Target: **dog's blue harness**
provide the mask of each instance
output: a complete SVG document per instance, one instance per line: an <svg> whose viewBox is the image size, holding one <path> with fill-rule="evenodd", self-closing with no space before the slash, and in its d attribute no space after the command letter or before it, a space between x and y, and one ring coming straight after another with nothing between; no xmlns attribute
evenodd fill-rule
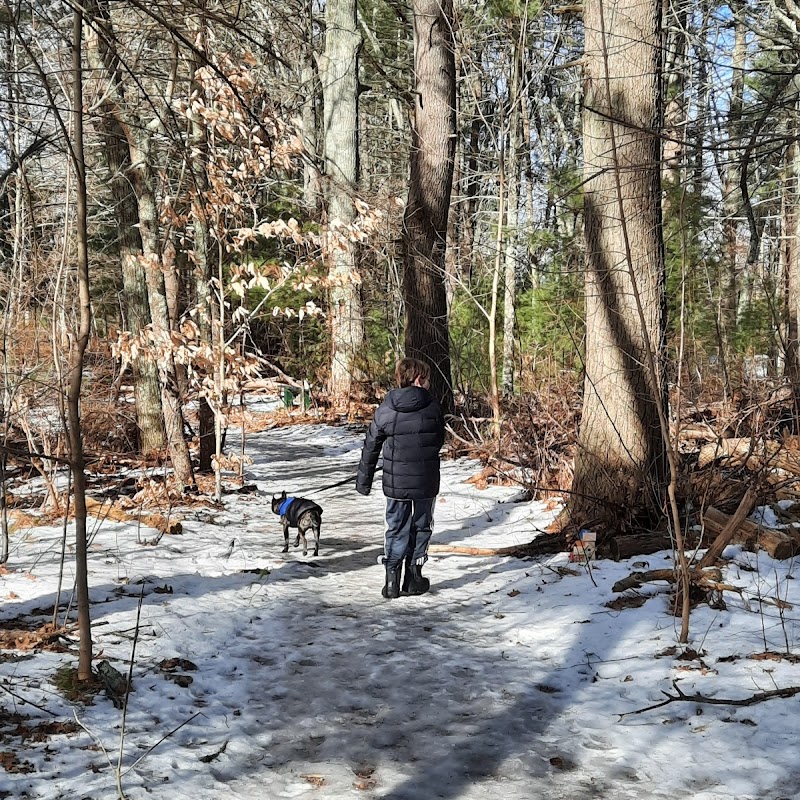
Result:
<svg viewBox="0 0 800 800"><path fill-rule="evenodd" d="M294 497L287 497L279 507L279 515L284 516L288 509L295 499Z"/></svg>

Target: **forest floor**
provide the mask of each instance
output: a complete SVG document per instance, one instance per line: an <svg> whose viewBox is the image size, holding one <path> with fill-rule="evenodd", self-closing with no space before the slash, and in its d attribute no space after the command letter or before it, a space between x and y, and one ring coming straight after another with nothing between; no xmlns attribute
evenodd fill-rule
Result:
<svg viewBox="0 0 800 800"><path fill-rule="evenodd" d="M0 649L0 797L103 800L117 796L118 783L127 798L211 799L344 798L504 800L686 798L698 800L800 798L800 696L773 698L745 706L679 700L642 713L632 713L666 700L665 692L733 700L800 684L800 585L793 563L728 547L723 609L700 605L692 611L690 646L679 647L666 584L648 585L616 605L612 584L636 569L670 566L669 552L621 562L569 563L566 554L535 560L436 554L425 567L433 588L422 597L382 600L383 499L378 478L368 499L347 485L312 495L324 507L321 551L316 558L293 549L283 555L280 523L270 510L270 493L308 494L355 473L362 437L343 428L309 425L279 428L249 437L247 479L263 493L226 495L223 508L186 509L182 535L154 539L134 524L105 521L93 527L89 563L95 654L127 675L136 638L123 738L123 713L103 694L70 703L53 684L59 668L76 662L77 632L37 648L21 634L17 649ZM498 547L528 542L558 511L538 502L512 502L515 489L464 483L480 465L462 460L445 462L434 535L435 544ZM62 528L34 527L17 533L0 584L0 630L35 630L50 620L57 587ZM73 585L70 560L63 585Z"/></svg>

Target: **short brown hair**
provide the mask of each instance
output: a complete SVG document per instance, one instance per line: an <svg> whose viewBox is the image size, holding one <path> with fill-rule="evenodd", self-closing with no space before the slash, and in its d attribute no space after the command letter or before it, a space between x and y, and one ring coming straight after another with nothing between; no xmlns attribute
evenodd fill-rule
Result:
<svg viewBox="0 0 800 800"><path fill-rule="evenodd" d="M397 362L395 369L395 376L397 384L401 388L407 387L413 385L418 378L422 381L429 379L431 370L429 364L413 358L403 358Z"/></svg>

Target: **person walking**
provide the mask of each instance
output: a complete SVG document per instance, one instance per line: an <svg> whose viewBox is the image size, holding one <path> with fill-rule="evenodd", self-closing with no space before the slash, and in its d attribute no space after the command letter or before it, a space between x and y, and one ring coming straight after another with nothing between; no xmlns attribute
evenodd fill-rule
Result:
<svg viewBox="0 0 800 800"><path fill-rule="evenodd" d="M401 591L410 595L421 595L430 589L430 581L422 575L432 531L434 506L440 487L440 450L444 442L444 418L440 404L430 393L430 367L424 362L411 358L402 358L395 367L396 388L390 391L377 410L366 435L356 481L356 490L363 495L369 495L379 456L383 455L382 486L386 501L385 567L386 577L382 595L390 600L399 597L401 590L401 567L405 567Z"/></svg>

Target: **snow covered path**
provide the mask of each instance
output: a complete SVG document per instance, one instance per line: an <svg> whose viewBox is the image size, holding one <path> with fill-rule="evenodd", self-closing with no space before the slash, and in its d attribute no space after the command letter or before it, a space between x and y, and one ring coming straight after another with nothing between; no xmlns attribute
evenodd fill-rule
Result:
<svg viewBox="0 0 800 800"><path fill-rule="evenodd" d="M387 601L380 596L384 569L376 563L382 551L383 501L378 476L373 495L363 499L348 486L314 496L324 507L321 558L292 560L270 574L265 612L275 635L271 653L258 658L274 675L250 702L251 719L247 733L265 743L244 775L225 774L230 790L249 798L254 784L277 784L276 796L295 796L309 791L309 774L325 780L314 797L362 796L372 788L378 796L395 799L485 797L487 790L503 797L531 797L530 770L546 776L553 768L531 749L547 715L548 696L532 686L530 657L514 658L502 651L507 631L494 601L477 588L488 577L502 573L495 561L462 559L456 569L443 558L432 559L425 570L434 584L428 596ZM252 476L269 489L301 493L304 487L327 484L354 472L361 439L345 440L344 447L293 443L297 433L285 429L259 443ZM474 465L447 465L442 501L437 508L436 541L453 540L453 527L462 539L509 515L497 509L498 498L514 493L504 489L487 498L458 479L474 472ZM519 525L520 541L529 538L530 526ZM510 773L500 768L508 759L518 759ZM485 640L496 621L501 636Z"/></svg>
<svg viewBox="0 0 800 800"><path fill-rule="evenodd" d="M693 645L703 656L691 662L674 658L674 623L663 596L620 612L606 608L613 582L629 572L632 565L598 562L591 571L570 569L564 555L542 563L494 558L434 556L425 567L433 588L424 597L381 599L383 500L378 479L371 497L363 499L348 485L313 496L324 508L320 557L280 553L284 539L267 497L227 496L225 509L188 517L182 537L165 537L157 547L142 546L133 527L105 521L93 539L91 571L95 649L126 672L140 594L144 595L122 760L126 797L184 800L289 798L415 800L581 800L590 798L799 799L798 697L741 708L683 703L620 719L619 715L658 702L677 678L685 692L739 698L777 686L800 685L800 667L781 660L746 662L742 653L795 646L799 628L795 611L756 613L747 601L733 613L699 607L692 615ZM103 696L77 713L93 738L82 732L24 746L31 773L0 774L0 798L113 798L115 778L101 745L116 767L121 715ZM248 439L249 477L264 491L301 495L354 473L362 440L342 428L281 428ZM550 517L540 503L508 503L514 490L495 488L480 491L462 481L476 470L474 462L445 463L433 542L497 547L528 540ZM2 621L53 603L60 529L36 528L14 543L10 574L1 577ZM0 660L2 685L67 719L69 708L49 683L57 666L71 660L62 654L42 653L29 660ZM740 570L726 578L800 603L789 565L740 552ZM187 658L197 666L185 688L171 682L157 665L168 658ZM666 565L667 554L647 557L651 567Z"/></svg>

